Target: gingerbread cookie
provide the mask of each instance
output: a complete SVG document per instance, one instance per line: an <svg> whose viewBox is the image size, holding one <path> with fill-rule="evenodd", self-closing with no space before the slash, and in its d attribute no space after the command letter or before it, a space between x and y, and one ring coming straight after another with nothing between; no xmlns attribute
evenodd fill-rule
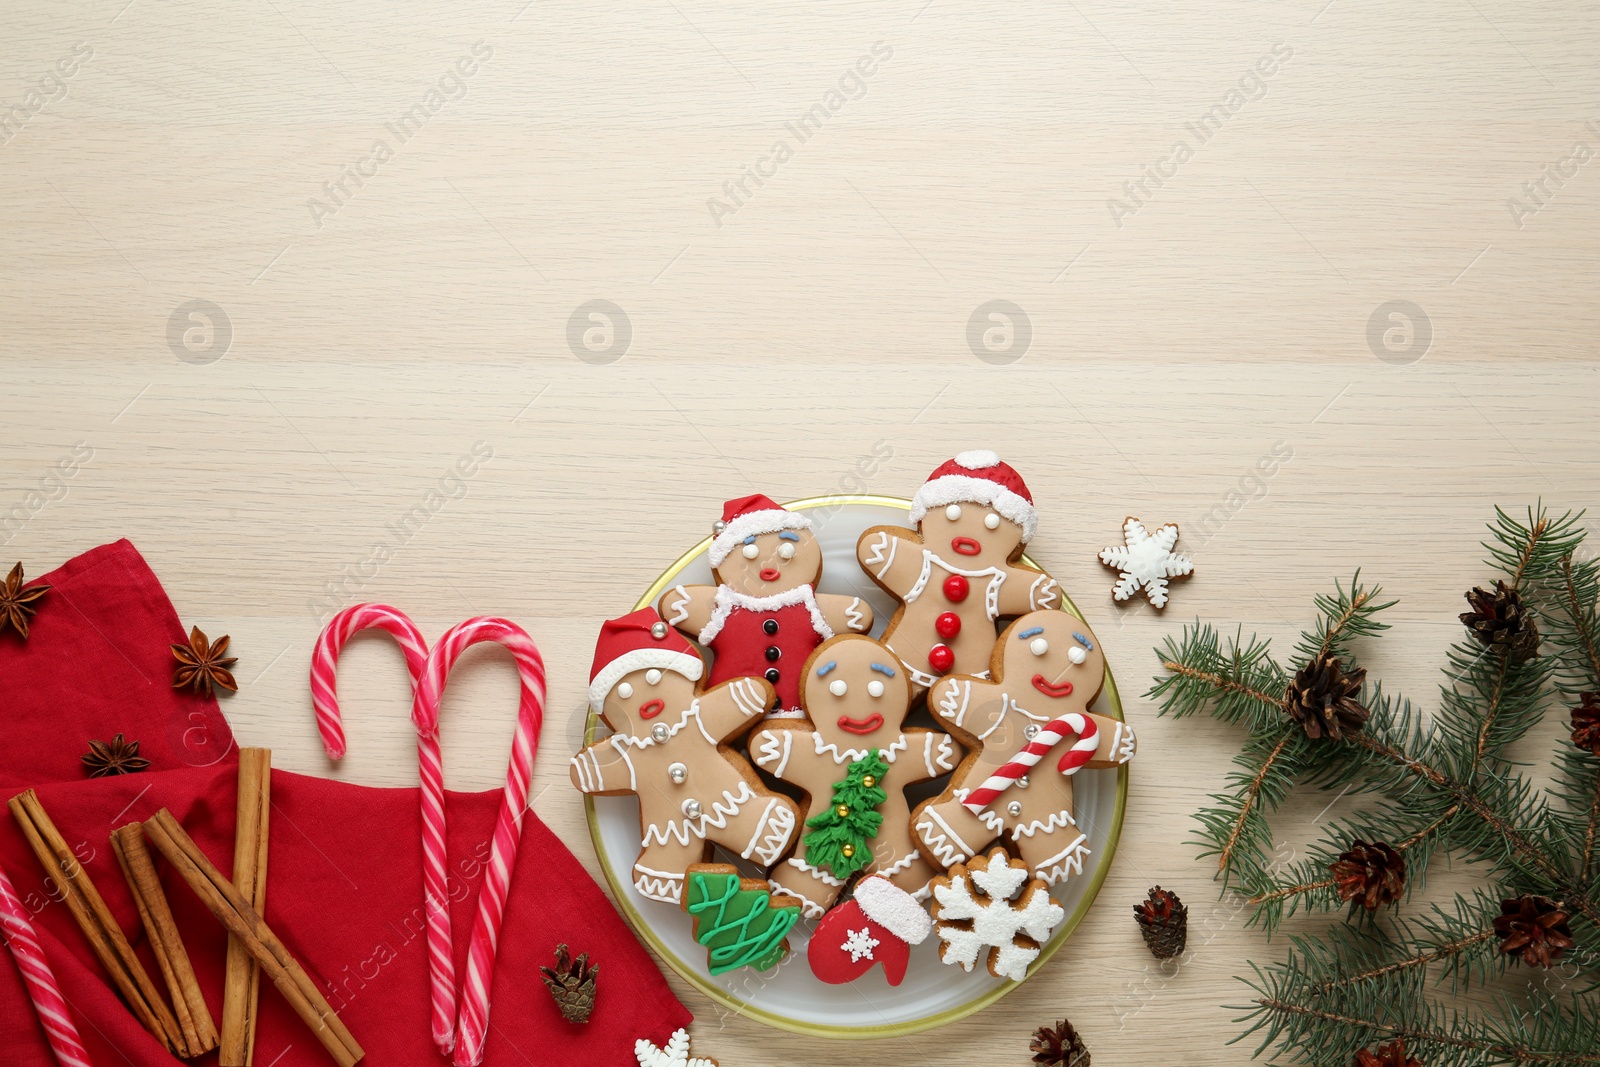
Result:
<svg viewBox="0 0 1600 1067"><path fill-rule="evenodd" d="M1051 899L1043 881L1029 879L1028 864L1011 859L1003 848L998 847L988 854L952 867L948 875L935 878L932 883L935 902L932 913L940 943L940 961L971 971L984 954L990 975L1022 982L1029 966L1040 954L1044 943L1064 917L1064 909Z"/></svg>
<svg viewBox="0 0 1600 1067"><path fill-rule="evenodd" d="M1059 585L1046 573L1019 563L1024 547L1036 531L1036 514L1031 496L1018 473L991 451L967 451L938 467L916 494L910 514L915 530L892 526L877 526L863 532L857 544L858 561L875 582L902 603L881 638L905 665L918 692L952 672L984 678L995 643L996 619L1036 609L1060 607Z"/></svg>
<svg viewBox="0 0 1600 1067"><path fill-rule="evenodd" d="M770 874L776 892L798 899L808 917L822 916L835 901L849 877L860 870L879 872L908 893L921 894L934 873L912 840L905 786L953 771L962 752L949 736L939 731L902 726L912 695L906 672L885 645L862 635L840 635L822 643L804 664L799 701L808 719L769 721L749 737L749 750L756 765L776 778L797 785L807 796L803 812L808 828L794 854Z"/></svg>
<svg viewBox="0 0 1600 1067"><path fill-rule="evenodd" d="M643 846L634 867L634 888L647 897L676 905L681 897L685 870L708 858L713 843L764 867L774 865L792 843L799 825L794 801L766 789L743 756L726 744L760 721L772 697L772 687L760 679L741 678L700 692L696 687L704 665L689 642L665 623L653 608L645 608L602 625L588 691L592 707L616 733L582 751L571 760L570 779L581 792L596 795L639 795Z"/></svg>
<svg viewBox="0 0 1600 1067"><path fill-rule="evenodd" d="M1006 628L994 650L989 671L993 678L953 677L939 681L928 692L929 709L970 751L943 794L920 805L914 814L914 833L924 856L942 869L968 860L997 838L1004 838L1047 886L1081 872L1089 846L1074 817L1072 777L1083 768L1115 767L1133 758L1137 742L1126 723L1087 712L1104 684L1104 656L1088 625L1065 611L1044 610L1026 614Z"/></svg>
<svg viewBox="0 0 1600 1067"><path fill-rule="evenodd" d="M1113 600L1128 601L1142 588L1151 605L1159 610L1167 605L1169 580L1189 577L1193 571L1193 564L1188 558L1173 551L1179 536L1179 527L1175 522L1160 526L1152 535L1137 517L1128 516L1124 524L1124 546L1108 546L1100 552L1098 558L1105 565L1119 571L1119 579L1112 589Z"/></svg>
<svg viewBox="0 0 1600 1067"><path fill-rule="evenodd" d="M872 628L874 611L859 597L817 593L815 587L821 576L822 553L807 516L789 511L760 494L726 502L708 553L717 586L673 586L658 601L662 617L714 653L709 683L715 685L735 677L763 677L774 686L778 697L773 715L790 718L799 714L799 669L816 645L838 633L866 633Z"/></svg>
<svg viewBox="0 0 1600 1067"><path fill-rule="evenodd" d="M790 951L786 936L800 918L800 908L774 902L767 882L743 877L733 865L700 863L689 866L682 908L694 920L693 935L696 942L708 948L708 969L713 976L748 965L759 971L775 968Z"/></svg>
<svg viewBox="0 0 1600 1067"><path fill-rule="evenodd" d="M934 926L922 904L912 895L893 885L883 875L873 875L857 882L851 899L831 909L818 924L807 946L807 958L815 977L828 984L844 984L860 977L881 962L889 985L899 986L909 964L910 946L923 942Z"/></svg>

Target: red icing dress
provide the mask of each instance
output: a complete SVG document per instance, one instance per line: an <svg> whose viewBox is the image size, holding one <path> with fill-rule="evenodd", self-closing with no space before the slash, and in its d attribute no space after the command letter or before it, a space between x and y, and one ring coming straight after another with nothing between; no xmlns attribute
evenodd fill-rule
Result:
<svg viewBox="0 0 1600 1067"><path fill-rule="evenodd" d="M799 687L801 670L808 656L823 641L834 635L821 613L811 584L803 584L785 592L765 597L752 597L736 592L726 585L720 585L715 595L712 618L698 635L698 640L715 654L707 685L713 686L738 677L765 677L777 690L777 705L770 715L787 718L800 714Z"/></svg>

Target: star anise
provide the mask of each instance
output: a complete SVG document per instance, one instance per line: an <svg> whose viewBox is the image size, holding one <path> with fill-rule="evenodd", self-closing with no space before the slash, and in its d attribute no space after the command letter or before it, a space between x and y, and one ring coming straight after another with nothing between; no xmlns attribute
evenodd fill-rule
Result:
<svg viewBox="0 0 1600 1067"><path fill-rule="evenodd" d="M238 661L234 657L225 658L230 642L230 635L224 635L214 642L209 642L206 635L197 627L192 627L188 645L173 643L170 647L179 664L173 674L173 687L178 688L191 684L197 692L203 688L213 691L217 686L234 692L238 689L237 683L228 668Z"/></svg>
<svg viewBox="0 0 1600 1067"><path fill-rule="evenodd" d="M133 773L145 770L150 766L150 761L139 756L140 743L136 740L125 742L123 734L117 733L111 741L90 740L90 752L82 756L81 760L89 776L97 778Z"/></svg>
<svg viewBox="0 0 1600 1067"><path fill-rule="evenodd" d="M1353 1067L1424 1067L1421 1061L1407 1054L1404 1039L1397 1039L1392 1042L1370 1050L1361 1050L1356 1055Z"/></svg>
<svg viewBox="0 0 1600 1067"><path fill-rule="evenodd" d="M1406 866L1402 855L1386 844L1379 842L1368 843L1358 840L1330 866L1339 897L1345 901L1356 901L1371 912L1398 899L1404 889Z"/></svg>
<svg viewBox="0 0 1600 1067"><path fill-rule="evenodd" d="M19 560L11 570L0 589L0 633L8 626L14 627L24 641L29 635L29 620L36 610L32 605L52 589L50 585L37 585L23 589L23 565Z"/></svg>
<svg viewBox="0 0 1600 1067"><path fill-rule="evenodd" d="M1460 620L1478 639L1491 648L1503 648L1517 661L1523 661L1537 654L1540 637L1531 612L1524 603L1518 590L1499 579L1492 590L1476 587L1464 595L1473 610L1459 615Z"/></svg>
<svg viewBox="0 0 1600 1067"><path fill-rule="evenodd" d="M1571 709L1571 739L1576 746L1600 757L1600 692L1583 692L1580 696L1580 704Z"/></svg>
<svg viewBox="0 0 1600 1067"><path fill-rule="evenodd" d="M1286 692L1287 713L1302 726L1311 739L1329 738L1335 740L1360 731L1370 715L1369 710L1357 701L1366 676L1365 667L1344 672L1338 658L1325 653L1307 664L1296 673Z"/></svg>
<svg viewBox="0 0 1600 1067"><path fill-rule="evenodd" d="M1502 953L1519 957L1523 963L1548 969L1566 950L1575 947L1568 922L1569 916L1563 905L1546 897L1531 894L1502 901L1502 914L1494 920L1494 932L1502 939L1499 948Z"/></svg>

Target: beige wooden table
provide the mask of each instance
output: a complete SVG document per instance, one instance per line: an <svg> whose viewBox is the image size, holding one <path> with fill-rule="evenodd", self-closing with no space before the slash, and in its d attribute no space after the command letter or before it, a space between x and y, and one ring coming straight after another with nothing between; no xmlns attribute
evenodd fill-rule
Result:
<svg viewBox="0 0 1600 1067"><path fill-rule="evenodd" d="M0 541L33 572L124 534L149 557L185 620L233 635L244 689L225 706L243 742L273 747L279 766L382 785L414 781L398 656L379 642L354 647L342 669L353 755L336 771L320 754L304 676L320 614L359 598L411 610L430 637L469 613L503 613L531 629L551 662L551 719L537 766L538 812L593 867L579 796L565 785L595 634L713 519L724 498L761 490L780 500L849 489L904 496L955 450L992 446L1020 467L1041 507L1035 556L1064 582L1103 637L1142 740L1122 849L1093 915L1042 975L984 1014L941 1031L861 1047L782 1035L720 1013L673 978L698 1019L696 1046L728 1066L765 1063L1024 1063L1030 1029L1065 1013L1088 1038L1097 1064L1238 1064L1231 1013L1248 960L1282 953L1242 926L1186 843L1196 803L1221 786L1236 739L1214 723L1160 721L1144 699L1158 641L1196 615L1291 639L1313 596L1358 567L1402 599L1374 672L1428 702L1463 590L1483 577L1478 529L1496 504L1600 505L1597 260L1600 116L1592 7L1457 0L1130 5L1091 0L1010 9L944 0L774 8L669 0L647 4L355 4L12 0L0 24L0 413ZM516 692L511 668L487 651L451 683L445 749L453 788L490 788L504 773ZM1181 523L1198 572L1163 616L1109 602L1110 575L1093 560L1127 514ZM1160 970L1142 948L1128 909L1156 881L1192 902L1192 951L1183 967ZM474 447L493 454L469 479L445 477ZM1295 841L1326 800L1311 797L1283 832Z"/></svg>

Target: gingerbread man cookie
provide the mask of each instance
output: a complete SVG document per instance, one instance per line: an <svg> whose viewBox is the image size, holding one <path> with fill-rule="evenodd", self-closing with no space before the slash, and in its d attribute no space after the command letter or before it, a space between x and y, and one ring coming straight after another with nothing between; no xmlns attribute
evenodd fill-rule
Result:
<svg viewBox="0 0 1600 1067"><path fill-rule="evenodd" d="M919 805L913 816L915 836L924 855L943 870L966 861L1003 837L1047 886L1082 872L1088 841L1074 818L1072 777L1083 768L1115 767L1132 759L1137 744L1131 728L1121 721L1087 712L1102 689L1105 663L1098 643L1086 623L1063 611L1041 610L1017 618L1002 634L991 659L992 681L973 676L941 679L928 691L928 707L970 751L943 794Z"/></svg>
<svg viewBox="0 0 1600 1067"><path fill-rule="evenodd" d="M1036 531L1036 514L1031 496L1018 473L991 451L967 451L938 467L916 494L910 514L915 530L892 526L877 526L863 532L857 544L858 561L875 582L902 603L881 638L905 665L918 692L952 672L985 678L995 642L996 619L1036 609L1060 607L1059 586L1049 574L1019 563L1024 547Z"/></svg>
<svg viewBox="0 0 1600 1067"><path fill-rule="evenodd" d="M676 905L681 900L685 870L707 859L714 843L764 868L777 863L796 837L798 808L793 800L767 790L742 755L726 744L760 721L772 697L772 687L760 679L742 678L700 692L696 686L704 665L690 643L665 623L653 608L645 608L602 625L588 691L592 707L616 733L584 749L571 760L570 779L581 792L594 795L639 795L643 847L634 866L634 888L647 897Z"/></svg>
<svg viewBox="0 0 1600 1067"><path fill-rule="evenodd" d="M764 677L777 691L776 717L799 716L799 671L806 658L819 643L839 633L868 633L874 621L872 607L859 597L815 592L822 568L822 552L806 515L786 510L762 494L727 501L708 553L717 586L673 586L658 601L662 617L713 652L710 684L715 685L736 677Z"/></svg>
<svg viewBox="0 0 1600 1067"><path fill-rule="evenodd" d="M803 816L813 832L805 833L793 856L771 873L774 893L798 899L807 917L821 916L836 900L850 875L859 869L886 875L896 886L920 897L935 871L920 854L910 834L910 813L904 787L953 771L962 752L946 733L902 726L912 696L906 673L885 645L862 635L840 635L822 643L805 663L799 698L809 720L770 721L750 736L749 749L757 766L781 780L795 784L807 795ZM853 845L818 849L832 843L824 825L829 814L840 816L835 796L870 797L879 816L869 843L870 856L862 857Z"/></svg>

